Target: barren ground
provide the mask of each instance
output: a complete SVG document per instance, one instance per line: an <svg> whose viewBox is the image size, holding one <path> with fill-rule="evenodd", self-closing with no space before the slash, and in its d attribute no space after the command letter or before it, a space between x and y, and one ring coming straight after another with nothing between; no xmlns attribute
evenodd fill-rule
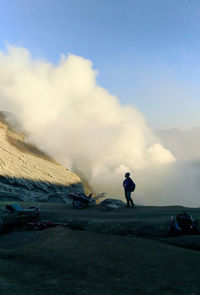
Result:
<svg viewBox="0 0 200 295"><path fill-rule="evenodd" d="M98 295L103 294L107 295L130 294L143 295L147 294L178 295L200 295L200 289L200 235L192 236L168 237L168 223L170 216L185 211L191 214L200 220L200 209L189 209L181 207L138 207L134 209L124 208L111 210L99 208L93 208L78 210L61 203L40 203L41 214L39 218L63 222L71 220L71 227L57 227L41 231L16 230L0 236L0 294L13 295L18 294L22 295L43 294ZM22 203L23 207L29 207L31 203Z"/></svg>

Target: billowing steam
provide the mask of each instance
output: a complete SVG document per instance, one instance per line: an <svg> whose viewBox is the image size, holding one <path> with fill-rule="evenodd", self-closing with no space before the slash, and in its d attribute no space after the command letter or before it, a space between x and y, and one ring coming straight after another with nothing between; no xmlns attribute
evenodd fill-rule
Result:
<svg viewBox="0 0 200 295"><path fill-rule="evenodd" d="M121 105L116 97L97 85L96 78L97 72L92 69L92 63L84 58L71 55L67 57L62 56L58 65L39 60L33 60L28 51L24 48L8 47L7 53L0 52L0 109L14 113L22 123L23 127L28 133L31 141L54 157L58 161L75 171L80 171L91 185L97 192L105 191L116 197L123 197L122 183L124 172L130 171L137 182L137 190L136 197L139 202L145 200L149 204L183 203L181 199L176 197L174 202L170 198L165 184L174 181L174 171L179 174L175 159L171 152L163 147L147 125L144 116L134 107ZM162 188L166 189L163 195ZM169 182L165 180L170 176Z"/></svg>

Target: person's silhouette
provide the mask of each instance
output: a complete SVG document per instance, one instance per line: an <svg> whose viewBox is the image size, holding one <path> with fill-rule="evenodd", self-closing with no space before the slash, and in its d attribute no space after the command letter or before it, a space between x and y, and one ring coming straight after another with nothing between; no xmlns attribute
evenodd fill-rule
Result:
<svg viewBox="0 0 200 295"><path fill-rule="evenodd" d="M125 175L125 180L123 181L123 185L125 193L125 197L127 202L127 207L130 207L130 203L132 207L133 208L134 208L134 204L132 199L131 196L131 191L132 193L135 189L135 185L134 181L130 178L130 174L128 171Z"/></svg>

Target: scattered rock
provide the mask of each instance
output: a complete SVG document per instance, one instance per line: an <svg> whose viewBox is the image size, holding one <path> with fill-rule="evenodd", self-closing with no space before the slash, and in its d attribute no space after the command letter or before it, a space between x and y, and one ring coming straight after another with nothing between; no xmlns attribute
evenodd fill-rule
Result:
<svg viewBox="0 0 200 295"><path fill-rule="evenodd" d="M108 199L106 199L99 204L99 206L105 207L113 209L122 208L120 207L125 207L126 205L123 201L116 199L106 198Z"/></svg>

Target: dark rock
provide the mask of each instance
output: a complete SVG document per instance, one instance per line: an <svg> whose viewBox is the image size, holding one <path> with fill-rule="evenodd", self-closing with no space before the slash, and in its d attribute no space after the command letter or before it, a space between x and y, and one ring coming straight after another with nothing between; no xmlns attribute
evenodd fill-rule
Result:
<svg viewBox="0 0 200 295"><path fill-rule="evenodd" d="M122 201L117 199L113 199L110 198L106 199L99 204L99 206L110 208L116 209L119 208L124 207L127 205Z"/></svg>

